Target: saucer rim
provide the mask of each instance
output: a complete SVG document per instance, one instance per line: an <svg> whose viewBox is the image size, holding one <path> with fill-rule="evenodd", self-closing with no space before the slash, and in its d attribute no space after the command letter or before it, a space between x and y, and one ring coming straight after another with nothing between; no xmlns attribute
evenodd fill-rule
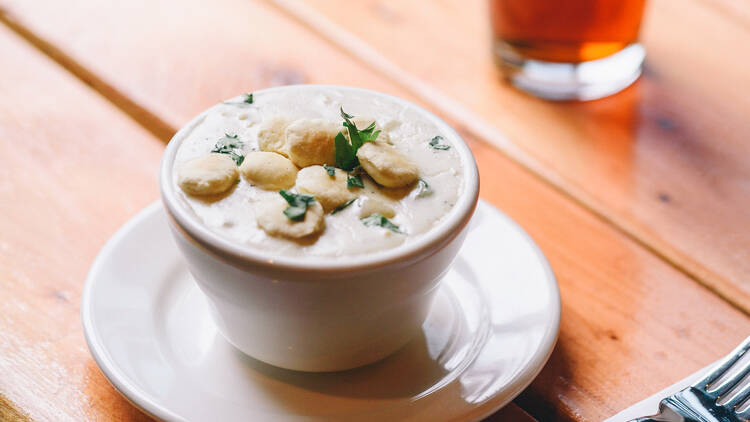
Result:
<svg viewBox="0 0 750 422"><path fill-rule="evenodd" d="M102 373L110 384L130 403L147 414L160 420L186 422L183 418L145 397L134 386L127 382L127 376L118 370L119 366L110 359L103 343L94 341L96 323L92 316L91 295L105 260L128 234L143 221L149 218L163 208L162 202L157 200L144 208L120 227L107 241L96 257L87 275L81 299L81 316L85 340L91 354Z"/></svg>
<svg viewBox="0 0 750 422"><path fill-rule="evenodd" d="M164 421L187 422L187 420L145 396L131 383L126 375L119 370L119 366L111 359L103 343L95 341L96 323L92 315L91 295L104 263L127 235L136 227L160 211L166 213L163 203L157 200L144 208L126 222L110 237L97 255L87 275L81 299L81 317L86 344L97 365L109 383L130 403L150 416ZM480 198L475 209L486 208L514 228L527 242L543 267L548 288L551 295L550 302L553 306L551 322L544 333L535 352L531 358L515 378L505 384L506 388L503 394L496 394L462 415L462 419L471 420L480 420L493 414L509 403L531 384L545 366L555 348L558 339L561 315L561 301L559 289L555 275L546 257L533 239L521 226L499 209Z"/></svg>

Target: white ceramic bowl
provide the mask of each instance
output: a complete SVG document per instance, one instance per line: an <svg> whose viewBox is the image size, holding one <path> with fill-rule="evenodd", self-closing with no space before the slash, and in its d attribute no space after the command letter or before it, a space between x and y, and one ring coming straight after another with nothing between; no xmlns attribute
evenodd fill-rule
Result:
<svg viewBox="0 0 750 422"><path fill-rule="evenodd" d="M376 97L387 97L420 110L427 119L431 120L452 140L463 167L464 182L459 199L440 224L413 242L380 252L349 257L302 259L270 253L262 249L237 244L210 231L178 196L173 179L173 163L185 131L203 116L198 116L175 135L167 147L161 163L160 182L162 199L168 214L173 235L199 287L207 296L217 327L227 340L244 353L269 364L289 369L307 371L333 371L353 368L382 359L405 345L420 328L428 312L439 281L453 261L465 237L467 225L477 204L479 183L476 165L470 150L457 133L435 115L406 101L376 92L347 87L332 87L344 91L367 92ZM273 88L257 92L306 89L306 85Z"/></svg>

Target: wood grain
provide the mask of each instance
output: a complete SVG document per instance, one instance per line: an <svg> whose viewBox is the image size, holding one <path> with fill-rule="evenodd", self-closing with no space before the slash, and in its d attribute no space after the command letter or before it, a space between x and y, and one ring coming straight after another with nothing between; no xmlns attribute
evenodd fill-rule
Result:
<svg viewBox="0 0 750 422"><path fill-rule="evenodd" d="M79 312L81 288L89 266L106 240L123 222L157 197L156 170L163 145L104 99L0 26L0 50L5 58L0 74L0 155L4 158L0 167L0 290L0 421L25 421L24 414L33 421L144 421L149 420L112 389L91 358L83 337Z"/></svg>
<svg viewBox="0 0 750 422"><path fill-rule="evenodd" d="M750 24L732 18L735 9L748 9L728 0L685 1L652 0L647 10L643 38L649 54L644 78L626 91L608 99L585 103L550 103L522 94L503 82L492 61L486 1L403 2L396 0L367 0L343 6L335 0L275 1L282 9L356 57L464 123L473 131L608 221L750 313L750 231L738 229L750 225L750 162L745 158L750 156L750 101L746 91L750 62L741 52L750 44Z"/></svg>
<svg viewBox="0 0 750 422"><path fill-rule="evenodd" d="M560 341L549 364L520 401L526 411L543 419L599 420L679 379L728 352L750 329L749 319L621 233L478 138L462 123L450 120L470 144L478 160L482 181L481 195L521 223L541 246L558 276L564 305ZM16 20L120 93L176 128L199 110L236 93L286 82L341 83L377 89L412 99L416 98L397 84L356 61L264 2L220 0L203 9L199 1L115 2L77 0L61 5L52 3L41 6L23 2L12 5ZM23 209L14 200L15 234L7 239L8 260L0 264L27 280L56 280L65 286L73 304L59 312L75 324L82 277L96 249L124 218L147 201L140 195L154 195L157 153L149 134L143 130L139 138L126 128L99 133L94 129L111 126L102 110L88 110L87 102L103 101L83 93L72 125L69 112L59 122L45 117L53 96L72 103L74 95L57 94L57 90L74 89L45 74L34 81L25 69L42 66L17 59L11 69L1 68L0 80L21 93L0 97L0 107L12 108L33 89L47 94L1 124L17 140L30 128L45 122L45 133L36 141L53 147L63 135L65 148L57 147L64 160L74 160L90 142L79 136L81 128L110 142L120 161L144 154L121 172L142 171L134 188L126 183L116 197L82 198L78 201L99 213L75 220L78 202L44 206L38 219L68 217L42 233L35 232L35 219L21 219ZM30 414L58 406L78 416L93 406L112 420L138 419L131 408L119 407L108 386L85 387L89 381L80 377L80 361L65 361L71 352L54 344L39 358L34 350L20 347L10 350L8 363L0 368L0 392ZM0 320L0 330L14 343L43 341L54 334L35 327L46 324L47 297L29 293L13 283L1 292L28 309L40 310L39 319L24 325L21 312ZM29 265L33 257L64 259L63 250L87 251L86 259L67 257L66 271L44 272ZM43 172L43 165L26 159L13 167L46 179L34 182L52 186L60 176ZM75 357L86 355L78 326L69 323L70 347L77 347ZM32 394L33 381L52 384L71 397L59 398L48 388L39 388L40 394ZM78 375L64 389L52 368L63 368ZM89 164L73 171L74 179L95 178L97 170ZM21 193L31 186L18 175L8 183ZM38 236L57 236L42 243L29 241L28 231ZM65 198L64 190L49 188L48 196ZM76 229L85 233L81 239L66 239ZM130 201L132 208L116 208L118 201ZM24 376L3 378L10 370ZM95 374L93 362L88 358L85 365ZM603 150L629 147L607 144ZM60 246L74 240L75 248ZM86 224L97 224L86 232ZM114 131L117 139L106 138Z"/></svg>
<svg viewBox="0 0 750 422"><path fill-rule="evenodd" d="M16 408L15 405L6 399L4 396L0 395L0 421L9 422L28 422L29 420L26 414L21 410Z"/></svg>

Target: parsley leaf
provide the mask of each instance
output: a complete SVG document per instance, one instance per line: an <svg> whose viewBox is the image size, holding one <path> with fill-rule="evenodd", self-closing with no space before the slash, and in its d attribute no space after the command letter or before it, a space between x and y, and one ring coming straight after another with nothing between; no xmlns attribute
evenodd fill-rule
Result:
<svg viewBox="0 0 750 422"><path fill-rule="evenodd" d="M322 165L330 177L335 177L335 168L334 166L330 166L326 164Z"/></svg>
<svg viewBox="0 0 750 422"><path fill-rule="evenodd" d="M440 150L449 150L451 146L444 144L440 143L445 139L443 137L438 135L438 136L433 137L429 144L433 149Z"/></svg>
<svg viewBox="0 0 750 422"><path fill-rule="evenodd" d="M243 143L238 140L238 135L230 135L225 132L225 137L219 140L211 151L213 153L228 154L235 162L238 166L241 165L245 158L242 152Z"/></svg>
<svg viewBox="0 0 750 422"><path fill-rule="evenodd" d="M354 118L354 116L344 112L343 109L343 107L341 107L340 110L340 112L343 118L346 120Z"/></svg>
<svg viewBox="0 0 750 422"><path fill-rule="evenodd" d="M369 226L379 226L390 230L396 233L403 233L398 226L392 223L392 222L382 215L377 213L375 213L367 217L361 219L364 225Z"/></svg>
<svg viewBox="0 0 750 422"><path fill-rule="evenodd" d="M243 102L248 104L252 104L253 102L253 93L246 93L245 95L246 97Z"/></svg>
<svg viewBox="0 0 750 422"><path fill-rule="evenodd" d="M352 147L341 132L336 135L334 142L335 149L336 167L349 171L356 167L358 164L358 160L355 152Z"/></svg>
<svg viewBox="0 0 750 422"><path fill-rule="evenodd" d="M432 195L433 191L427 182L420 178L418 181L417 188L417 198L421 198Z"/></svg>
<svg viewBox="0 0 750 422"><path fill-rule="evenodd" d="M347 180L347 188L350 189L356 187L360 188L364 188L364 185L360 175L348 175Z"/></svg>
<svg viewBox="0 0 750 422"><path fill-rule="evenodd" d="M375 131L375 122L373 122L366 128L360 131L352 121L355 116L346 113L341 106L340 113L344 121L343 125L348 131L350 142L344 137L343 133L339 133L335 138L336 158L336 166L346 171L350 171L356 167L359 163L356 153L361 146L366 142L375 141L381 132L380 130Z"/></svg>
<svg viewBox="0 0 750 422"><path fill-rule="evenodd" d="M376 140L378 136L381 132L380 130L375 131L375 122L373 122L365 129L359 131L359 135L363 142L374 141Z"/></svg>
<svg viewBox="0 0 750 422"><path fill-rule="evenodd" d="M314 197L310 195L297 194L284 190L280 190L279 193L285 199L290 206L284 210L284 214L291 220L296 221L304 220L307 208L311 203L315 201Z"/></svg>
<svg viewBox="0 0 750 422"><path fill-rule="evenodd" d="M332 210L330 214L335 214L341 211L346 208L354 202L357 198L358 197L355 197L338 206Z"/></svg>
<svg viewBox="0 0 750 422"><path fill-rule="evenodd" d="M355 154L356 152L363 143L358 130L355 125L351 120L354 116L348 114L344 112L343 107L340 108L341 115L344 120L343 126L347 128L349 133L349 137L351 141L351 145Z"/></svg>

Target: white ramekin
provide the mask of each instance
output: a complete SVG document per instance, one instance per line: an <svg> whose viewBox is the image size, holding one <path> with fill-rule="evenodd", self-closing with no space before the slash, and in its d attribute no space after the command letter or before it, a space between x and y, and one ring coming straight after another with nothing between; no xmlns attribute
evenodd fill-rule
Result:
<svg viewBox="0 0 750 422"><path fill-rule="evenodd" d="M194 125L204 114L199 115L178 132L168 144L161 163L160 178L161 196L170 220L170 228L196 282L207 297L218 329L236 348L261 361L283 368L306 371L333 371L353 368L382 359L406 344L420 328L429 310L438 283L453 261L463 241L478 198L479 181L475 161L468 147L456 132L435 115L407 101L377 92L348 87L330 86L340 91L366 92L375 97L386 97L419 110L452 140L463 167L462 193L455 205L440 224L414 242L381 252L349 257L302 259L274 254L260 248L240 245L222 237L208 229L178 196L173 179L173 162L186 130ZM255 93L283 90L299 90L320 86L298 85L266 89Z"/></svg>

